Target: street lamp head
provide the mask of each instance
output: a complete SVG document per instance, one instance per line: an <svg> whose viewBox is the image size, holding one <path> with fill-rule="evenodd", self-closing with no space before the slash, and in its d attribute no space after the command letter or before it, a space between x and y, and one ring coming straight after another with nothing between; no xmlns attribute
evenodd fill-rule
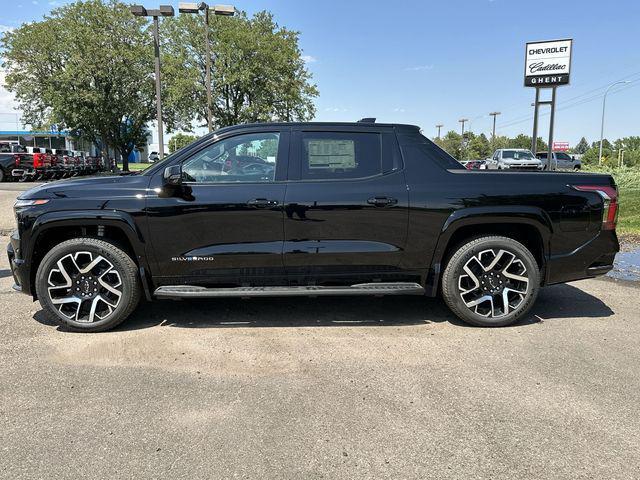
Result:
<svg viewBox="0 0 640 480"><path fill-rule="evenodd" d="M233 16L236 12L236 8L232 5L216 5L212 7L210 7L210 11L216 15L229 16Z"/></svg>
<svg viewBox="0 0 640 480"><path fill-rule="evenodd" d="M175 14L173 6L169 5L160 5L159 10L161 15L163 16L167 16L171 17Z"/></svg>
<svg viewBox="0 0 640 480"><path fill-rule="evenodd" d="M130 8L131 13L135 16L146 16L147 12L145 7L141 5L132 5Z"/></svg>
<svg viewBox="0 0 640 480"><path fill-rule="evenodd" d="M198 13L200 9L200 4L190 2L186 3L181 2L180 4L179 2L179 12L182 13Z"/></svg>

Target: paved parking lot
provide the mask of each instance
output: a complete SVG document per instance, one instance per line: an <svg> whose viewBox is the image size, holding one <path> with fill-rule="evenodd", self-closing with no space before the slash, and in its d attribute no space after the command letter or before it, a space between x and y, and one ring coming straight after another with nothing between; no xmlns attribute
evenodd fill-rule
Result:
<svg viewBox="0 0 640 480"><path fill-rule="evenodd" d="M496 478L640 479L640 314L638 310L639 284L605 279L583 281L544 289L530 317L520 325L499 329L469 328L455 320L441 301L416 297L223 300L142 304L134 316L116 331L98 334L72 334L48 322L37 303L13 291L8 263L3 254L0 267L0 478L345 478Z"/></svg>
<svg viewBox="0 0 640 480"><path fill-rule="evenodd" d="M119 331L100 334L73 334L51 325L31 299L13 292L5 258L0 265L0 439L0 478L14 478L408 478L640 478L640 352L640 317L637 310L638 287L608 280L593 280L545 289L528 323L502 330L470 328L456 322L440 301L418 298L258 299L145 304Z"/></svg>

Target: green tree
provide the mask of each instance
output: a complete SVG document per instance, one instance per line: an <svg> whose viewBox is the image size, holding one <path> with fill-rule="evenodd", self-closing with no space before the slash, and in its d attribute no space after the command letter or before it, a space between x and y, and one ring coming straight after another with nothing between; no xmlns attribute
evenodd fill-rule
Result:
<svg viewBox="0 0 640 480"><path fill-rule="evenodd" d="M585 137L582 137L580 141L578 143L573 149L574 153L579 154L585 154L589 148L589 145Z"/></svg>
<svg viewBox="0 0 640 480"><path fill-rule="evenodd" d="M173 153L188 145L194 141L198 138L198 136L181 133L175 133L169 140L169 152Z"/></svg>
<svg viewBox="0 0 640 480"><path fill-rule="evenodd" d="M273 121L301 121L311 119L315 113L313 98L319 95L316 86L311 83L311 75L305 66L298 43L299 33L277 25L270 13L262 11L249 18L243 13L231 18L214 16L210 19L211 25L210 30L212 61L213 112L215 127L222 127L239 123ZM166 89L165 108L167 128L191 131L195 123L205 126L207 117L207 100L206 96L204 24L202 18L195 15L180 15L163 22L163 72Z"/></svg>
<svg viewBox="0 0 640 480"><path fill-rule="evenodd" d="M517 136L509 140L507 148L514 148L531 149L532 143L532 137L524 134L518 134ZM538 136L536 146L538 151L547 151L548 146L546 142L544 142L542 138Z"/></svg>
<svg viewBox="0 0 640 480"><path fill-rule="evenodd" d="M463 140L461 135L454 131L449 131L436 143L444 150L452 156L458 160L463 160Z"/></svg>
<svg viewBox="0 0 640 480"><path fill-rule="evenodd" d="M468 155L467 153L469 159L485 159L489 157L494 152L491 148L490 143L484 133L479 134L481 135L475 136L470 141L468 147Z"/></svg>
<svg viewBox="0 0 640 480"><path fill-rule="evenodd" d="M128 171L128 156L132 150L146 142L146 125L154 116L153 78L147 73L153 71L153 53L145 21L132 16L126 5L115 0L87 0L77 2L55 9L41 21L23 24L20 28L4 34L1 43L7 72L6 85L15 95L23 114L23 121L36 127L53 125L70 130L73 135L114 147L122 155L124 169Z"/></svg>

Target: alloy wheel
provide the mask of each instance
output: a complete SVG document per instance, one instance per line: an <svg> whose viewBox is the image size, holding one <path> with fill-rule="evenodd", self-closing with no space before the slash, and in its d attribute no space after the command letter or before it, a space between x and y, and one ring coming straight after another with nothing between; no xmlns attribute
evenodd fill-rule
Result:
<svg viewBox="0 0 640 480"><path fill-rule="evenodd" d="M476 314L484 317L495 318L504 317L518 308L524 301L530 286L529 278L525 264L516 254L504 249L488 249L480 252L469 259L463 267L463 271L458 278L458 287L460 296L466 307Z"/></svg>
<svg viewBox="0 0 640 480"><path fill-rule="evenodd" d="M89 251L80 251L65 255L56 262L56 266L50 270L47 278L48 284L47 290L51 302L60 313L71 320L82 323L91 323L103 320L113 313L121 301L123 284L120 273L116 270L113 264L103 256Z"/></svg>

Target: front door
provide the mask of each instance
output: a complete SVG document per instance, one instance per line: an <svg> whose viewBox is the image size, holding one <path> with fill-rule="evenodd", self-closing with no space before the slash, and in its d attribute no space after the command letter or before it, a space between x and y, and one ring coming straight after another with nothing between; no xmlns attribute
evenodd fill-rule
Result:
<svg viewBox="0 0 640 480"><path fill-rule="evenodd" d="M283 243L283 208L287 154L289 133L285 130L245 132L230 136L208 144L182 162L183 184L172 196L152 195L147 201L150 237L159 273L158 283L166 284L175 282L215 286L261 285L280 281L274 279L283 273L282 247ZM154 179L156 185L162 179Z"/></svg>
<svg viewBox="0 0 640 480"><path fill-rule="evenodd" d="M284 235L284 262L289 280L301 284L348 284L378 280L400 280L398 267L405 247L408 223L408 192L393 130L350 127L327 129L316 128L298 129L293 131L288 185L285 200Z"/></svg>

